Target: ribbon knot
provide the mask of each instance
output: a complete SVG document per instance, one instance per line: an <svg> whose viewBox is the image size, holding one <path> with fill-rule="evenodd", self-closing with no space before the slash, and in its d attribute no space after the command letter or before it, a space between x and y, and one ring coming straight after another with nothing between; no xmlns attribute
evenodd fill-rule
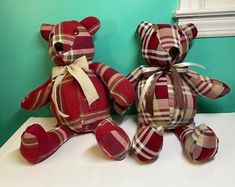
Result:
<svg viewBox="0 0 235 187"><path fill-rule="evenodd" d="M79 84L86 98L89 105L90 105L99 98L97 91L92 82L86 73L89 69L89 65L85 56L82 56L71 64L66 66L59 66L53 67L52 72L52 79L54 82L52 90L52 101L54 102L57 112L63 117L69 117L69 115L63 113L59 108L57 100L57 88L61 83L66 75L69 74L73 76Z"/></svg>
<svg viewBox="0 0 235 187"><path fill-rule="evenodd" d="M182 109L185 109L185 105L182 86L182 80L180 74L181 73L187 73L188 71L188 66L197 66L203 68L205 67L191 62L184 62L182 63L176 64L170 65L172 66L161 68L163 67L143 67L143 76L147 79L142 91L139 101L139 108L145 108L147 113L148 113L153 116L154 111L153 110L153 101L155 90L156 84L160 77L165 74L169 74L171 76L172 80L173 88L175 93L177 106ZM144 105L144 101L146 100L145 107Z"/></svg>
<svg viewBox="0 0 235 187"><path fill-rule="evenodd" d="M166 66L168 67L161 67L162 72L165 74L169 73L171 68L172 67Z"/></svg>

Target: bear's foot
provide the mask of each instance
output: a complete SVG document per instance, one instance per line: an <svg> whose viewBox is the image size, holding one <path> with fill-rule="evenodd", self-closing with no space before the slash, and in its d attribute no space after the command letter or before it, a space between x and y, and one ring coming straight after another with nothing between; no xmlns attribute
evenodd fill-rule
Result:
<svg viewBox="0 0 235 187"><path fill-rule="evenodd" d="M197 161L206 161L213 158L216 155L218 148L219 141L216 135L213 130L204 124L202 124L197 127L196 127L192 125L180 127L177 129L175 131L180 140L184 147L185 152L189 157L191 159Z"/></svg>
<svg viewBox="0 0 235 187"><path fill-rule="evenodd" d="M148 162L157 159L158 155L162 148L163 142L163 132L164 130L162 126L155 128L148 126L143 126L139 128L135 135L133 139L132 146L132 148L138 159L143 162Z"/></svg>
<svg viewBox="0 0 235 187"><path fill-rule="evenodd" d="M125 133L123 129L119 127L110 119L107 119L100 122L95 131L95 135L98 143L102 150L110 157L117 160L121 160L125 158L128 153L128 152L130 145L130 141L127 134Z"/></svg>
<svg viewBox="0 0 235 187"><path fill-rule="evenodd" d="M24 132L21 137L20 153L29 163L34 164L35 164L45 159L51 155L67 140L76 133L72 131L66 127L61 126L51 130L51 131L46 132L41 126L37 124L32 124L34 125L29 126Z"/></svg>

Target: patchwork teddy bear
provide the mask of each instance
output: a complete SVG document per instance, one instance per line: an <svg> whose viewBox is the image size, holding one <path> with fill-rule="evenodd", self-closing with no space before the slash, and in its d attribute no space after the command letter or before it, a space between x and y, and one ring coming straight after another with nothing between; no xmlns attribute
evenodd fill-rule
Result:
<svg viewBox="0 0 235 187"><path fill-rule="evenodd" d="M119 160L123 159L126 155L128 151L130 143L129 139L126 133L112 121L110 114L110 105L109 96L113 97L114 107L119 114L123 114L135 99L135 91L130 82L122 75L105 64L98 62L92 62L94 55L94 47L92 39L94 35L98 30L100 26L100 21L95 17L88 17L80 21L66 21L55 25L45 24L41 25L41 35L49 43L49 53L53 61L56 65L52 70L52 77L45 83L26 96L20 105L27 110L34 110L44 106L50 102L52 114L56 117L58 123L56 127L47 132L38 124L33 124L26 129L22 135L21 140L20 151L23 157L30 163L35 164L45 159L55 152L63 143L73 136L82 133L94 132L98 143L104 152L112 158Z"/></svg>
<svg viewBox="0 0 235 187"><path fill-rule="evenodd" d="M163 135L164 131L170 131L174 132L182 144L186 153L192 160L203 161L213 158L217 152L219 142L217 136L211 128L203 124L195 127L194 117L197 111L197 103L196 96L199 95L214 99L226 95L230 90L228 86L222 82L212 79L189 70L188 66L197 64L183 61L188 52L190 43L197 34L197 29L194 24L188 24L180 26L176 26L167 24L154 24L144 21L137 27L137 32L140 37L142 54L148 65L142 65L129 74L128 78L136 89L137 95L138 125L138 129L133 139L132 148L138 159L143 162L152 161L156 160L163 145Z"/></svg>

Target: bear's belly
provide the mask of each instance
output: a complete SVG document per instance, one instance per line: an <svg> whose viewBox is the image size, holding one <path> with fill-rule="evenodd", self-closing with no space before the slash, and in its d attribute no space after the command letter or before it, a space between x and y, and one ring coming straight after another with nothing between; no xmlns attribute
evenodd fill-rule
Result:
<svg viewBox="0 0 235 187"><path fill-rule="evenodd" d="M181 109L177 107L176 102L176 94L174 91L171 77L167 74L161 76L158 80L155 87L155 93L153 101L153 115L149 114L146 110L145 104L147 103L145 98L141 105L139 105L139 100L143 91L143 89L147 79L143 79L139 81L137 88L137 96L138 98L137 103L139 123L145 125L157 126L162 125L166 129L173 129L185 124L193 123L197 108L196 97L192 92L188 84L182 79L182 85L185 107L185 109Z"/></svg>
<svg viewBox="0 0 235 187"><path fill-rule="evenodd" d="M98 94L99 98L95 101L89 106L89 105L79 83L70 75L68 75L64 78L62 82L57 88L57 103L60 110L62 113L69 115L69 117L63 117L60 115L58 113L53 102L51 102L51 107L53 115L56 117L59 125L68 125L72 129L78 132L82 132L93 131L101 120L106 119L110 117L110 108L108 92L103 84L100 80L93 72L89 72L88 75L94 86Z"/></svg>

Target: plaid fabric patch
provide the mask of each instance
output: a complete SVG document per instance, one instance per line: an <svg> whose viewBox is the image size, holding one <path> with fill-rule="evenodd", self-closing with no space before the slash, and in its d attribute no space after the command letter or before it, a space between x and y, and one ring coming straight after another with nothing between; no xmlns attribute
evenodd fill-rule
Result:
<svg viewBox="0 0 235 187"><path fill-rule="evenodd" d="M95 133L97 141L101 148L108 156L117 160L121 160L125 158L127 154L129 149L130 143L129 139L127 135L124 131L124 130L119 127L110 119L107 119L103 121L96 127Z"/></svg>
<svg viewBox="0 0 235 187"><path fill-rule="evenodd" d="M134 101L136 97L135 91L132 85L128 79L110 67L104 64L97 62L90 64L90 68L102 79L107 87L109 92L113 99L114 105L117 113L122 114L125 112Z"/></svg>
<svg viewBox="0 0 235 187"><path fill-rule="evenodd" d="M27 110L34 110L42 107L50 102L52 89L53 83L50 78L49 80L39 87L27 95L21 102L21 107Z"/></svg>
<svg viewBox="0 0 235 187"><path fill-rule="evenodd" d="M80 132L87 132L94 131L95 127L92 129L86 128L88 124L91 124L105 119L110 117L110 108L108 94L103 84L94 73L95 72L91 71L87 73L95 87L99 95L99 99L94 102L89 106L84 95L81 88L71 75L67 74L57 89L57 101L60 111L69 115L69 117L63 117L57 113L56 109L52 101L51 103L51 109L53 114L57 119L58 123L61 125L67 125L75 131Z"/></svg>
<svg viewBox="0 0 235 187"><path fill-rule="evenodd" d="M185 125L178 128L174 130L174 132L177 136L181 142L184 147L185 152L192 160L203 161L213 158L217 152L218 148L218 145L219 141L216 135L213 131L213 130L208 127L204 124L202 124L197 127L193 124L188 124L190 125Z"/></svg>
<svg viewBox="0 0 235 187"><path fill-rule="evenodd" d="M181 126L175 129L174 128L174 132L182 143L183 145L185 144L185 140L195 131L196 127L194 123L190 123L187 125Z"/></svg>
<svg viewBox="0 0 235 187"><path fill-rule="evenodd" d="M61 65L67 65L72 63L77 59L80 57L85 55L89 62L93 59L94 55L94 45L92 41L92 37L87 30L83 25L76 21L69 21L67 22L63 22L54 26L49 37L49 53L52 59L56 64ZM56 46L56 45L60 46L57 44L60 44L61 52L63 53L57 53L59 52L57 47Z"/></svg>
<svg viewBox="0 0 235 187"><path fill-rule="evenodd" d="M74 135L77 134L73 131L72 131L65 127L61 126L51 130L47 132L39 125L38 124L34 124L34 125L29 126L22 135L21 137L21 141L20 150L22 156L30 163L34 164L39 162L45 159L51 155L65 142Z"/></svg>
<svg viewBox="0 0 235 187"><path fill-rule="evenodd" d="M174 47L178 49L179 49L179 55L176 60L174 58L174 63L178 63L183 61L186 56L187 53L189 48L189 39L186 33L184 32L189 32L189 29L194 29L195 25L190 25L183 27L183 28L172 25L160 24L154 24L144 21L138 26L137 31L141 39L141 49L143 57L145 58L150 65L155 66L167 66L173 63L173 59L172 58L169 53L170 48Z"/></svg>
<svg viewBox="0 0 235 187"><path fill-rule="evenodd" d="M141 126L136 133L133 139L132 144L132 148L137 157L140 161L145 162L150 161L156 159L158 155L162 148L163 140L163 129L162 127L158 127L158 129L153 128L149 126L145 126L141 125Z"/></svg>
<svg viewBox="0 0 235 187"><path fill-rule="evenodd" d="M191 159L199 161L206 160L213 158L217 152L218 148L219 141L213 130L205 125L206 124L200 124L195 130L185 141L185 153L189 155Z"/></svg>
<svg viewBox="0 0 235 187"><path fill-rule="evenodd" d="M196 27L193 23L187 23L189 24L180 25L179 28L180 29L183 31L189 41L190 41L196 37L198 32L197 28Z"/></svg>
<svg viewBox="0 0 235 187"><path fill-rule="evenodd" d="M190 86L193 92L198 95L203 96L210 98L214 98L213 99L221 97L227 94L230 90L228 86L224 83L220 81L212 79L206 76L203 76L195 72L191 71L188 72L190 73L183 74L182 77Z"/></svg>
<svg viewBox="0 0 235 187"><path fill-rule="evenodd" d="M216 98L221 97L227 94L230 90L228 86L224 83L196 73L191 71L187 73L180 73L181 77L182 86L184 101L186 105L186 109L184 110L177 107L175 93L173 87L172 79L171 75L167 73L162 75L156 83L155 92L153 103L154 116L153 116L146 112L146 99L140 106L139 101L142 93L148 78L144 76L145 72L152 67L140 66L127 76L127 77L136 89L137 95L137 111L138 109L139 122L148 124L152 126L161 125L166 129L174 129L182 125L185 125L193 122L197 111L196 95L200 95L211 98Z"/></svg>
<svg viewBox="0 0 235 187"><path fill-rule="evenodd" d="M142 92L147 80L145 77L143 77L145 66L141 66L135 70L127 77L134 86L136 86L137 94L137 101L139 122L148 124L154 127L154 126L158 125L162 126L166 129L173 129L181 125L185 125L192 121L196 113L196 96L187 83L183 78L182 81L182 86L184 99L186 106L186 110L181 109L177 107L176 102L174 90L171 76L167 74L163 74L156 84L155 93L153 103L154 115L152 116L146 112L145 107L146 101L143 102L143 106L139 106L139 100Z"/></svg>

